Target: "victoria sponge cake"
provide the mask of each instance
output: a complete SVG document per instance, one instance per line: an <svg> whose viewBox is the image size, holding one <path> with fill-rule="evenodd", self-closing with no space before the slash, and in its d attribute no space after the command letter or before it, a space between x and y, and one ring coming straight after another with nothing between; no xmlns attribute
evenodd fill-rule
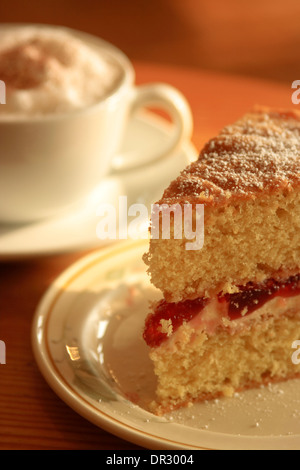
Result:
<svg viewBox="0 0 300 470"><path fill-rule="evenodd" d="M195 216L197 205L204 205L204 243L201 249L187 250L185 232L178 238L171 229L170 237L151 238L149 251L144 257L153 284L162 291L163 297L158 303L151 305L151 311L147 317L143 336L148 346L158 380L157 399L154 408L157 414L197 400L205 400L222 396L232 396L235 392L263 384L293 378L300 374L300 366L292 362L292 343L300 338L300 112L277 110L260 107L250 112L235 123L224 128L218 136L206 144L197 161L188 166L166 190L158 204L161 208L190 205Z"/></svg>

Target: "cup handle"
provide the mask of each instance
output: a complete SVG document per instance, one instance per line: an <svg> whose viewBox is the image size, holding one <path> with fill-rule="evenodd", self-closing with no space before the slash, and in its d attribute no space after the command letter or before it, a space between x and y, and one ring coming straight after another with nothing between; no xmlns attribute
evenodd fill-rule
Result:
<svg viewBox="0 0 300 470"><path fill-rule="evenodd" d="M135 87L132 94L129 117L140 109L149 106L164 110L169 115L173 122L173 130L170 138L164 147L160 148L159 152L142 159L140 155L134 159L126 159L126 155L117 155L112 162L112 169L113 173L136 169L164 158L175 152L182 142L191 138L193 129L193 118L190 106L182 93L175 88L167 84L159 83L154 83ZM148 143L145 142L145 149Z"/></svg>

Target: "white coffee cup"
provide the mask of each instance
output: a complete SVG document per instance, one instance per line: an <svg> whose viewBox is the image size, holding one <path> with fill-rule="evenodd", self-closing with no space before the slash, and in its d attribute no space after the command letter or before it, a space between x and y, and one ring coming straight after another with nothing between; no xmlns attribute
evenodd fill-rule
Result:
<svg viewBox="0 0 300 470"><path fill-rule="evenodd" d="M28 222L52 216L66 209L89 194L107 175L129 170L133 167L146 165L149 161L149 156L143 159L143 155L131 162L121 158L113 159L120 148L130 115L138 109L149 105L161 108L169 114L174 124L174 129L166 148L162 148L158 154L151 155L151 161L170 155L186 139L191 138L192 128L192 115L187 101L179 91L166 84L157 83L140 86L134 85L135 75L131 62L119 49L102 40L87 34L63 28L95 49L103 49L116 60L123 70L122 80L110 94L91 106L65 113L37 116L16 116L12 119L6 120L0 114L0 222L5 223ZM17 25L2 25L1 28L11 28ZM53 26L53 31L63 29ZM145 142L145 150L149 143ZM41 28L45 26L34 26Z"/></svg>

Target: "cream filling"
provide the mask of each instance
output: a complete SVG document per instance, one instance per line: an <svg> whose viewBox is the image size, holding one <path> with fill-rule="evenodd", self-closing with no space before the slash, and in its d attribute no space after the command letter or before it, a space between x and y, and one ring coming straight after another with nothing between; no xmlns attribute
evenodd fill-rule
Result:
<svg viewBox="0 0 300 470"><path fill-rule="evenodd" d="M293 297L276 297L266 303L260 308L256 310L252 313L234 320L230 319L228 313L228 304L218 302L217 298L212 300L204 309L189 322L184 322L175 332L171 334L172 326L168 323L169 335L168 340L162 343L160 347L172 348L176 343L192 341L195 336L200 334L204 334L208 336L212 336L218 332L220 328L232 334L238 333L246 329L250 329L255 323L261 322L270 317L277 317L288 314L293 315L300 314L300 295Z"/></svg>
<svg viewBox="0 0 300 470"><path fill-rule="evenodd" d="M221 327L228 330L232 333L250 326L253 322L261 320L263 317L268 316L278 317L284 314L288 311L294 311L295 313L300 310L300 295L293 297L276 297L267 302L260 308L248 315L242 316L234 320L230 320L228 313L228 306L224 303L219 303L217 299L216 299L211 302L190 322L190 326L195 329L205 331L210 336L215 334L217 328Z"/></svg>

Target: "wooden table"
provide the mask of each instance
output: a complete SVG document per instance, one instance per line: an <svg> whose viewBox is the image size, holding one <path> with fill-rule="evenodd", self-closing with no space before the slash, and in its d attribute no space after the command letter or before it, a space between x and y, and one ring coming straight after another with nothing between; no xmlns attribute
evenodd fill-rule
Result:
<svg viewBox="0 0 300 470"><path fill-rule="evenodd" d="M32 319L37 305L43 294L57 276L85 253L74 253L64 255L4 263L0 263L0 340L5 341L7 349L7 365L0 365L0 449L96 449L133 450L139 447L120 439L94 426L80 417L58 398L45 382L36 365L32 354L30 336ZM172 84L183 92L191 104L195 123L193 142L199 148L223 126L231 122L257 103L276 106L292 107L291 100L291 90L287 87L272 83L204 73L200 71L138 63L136 67L138 83L153 81L164 81Z"/></svg>

